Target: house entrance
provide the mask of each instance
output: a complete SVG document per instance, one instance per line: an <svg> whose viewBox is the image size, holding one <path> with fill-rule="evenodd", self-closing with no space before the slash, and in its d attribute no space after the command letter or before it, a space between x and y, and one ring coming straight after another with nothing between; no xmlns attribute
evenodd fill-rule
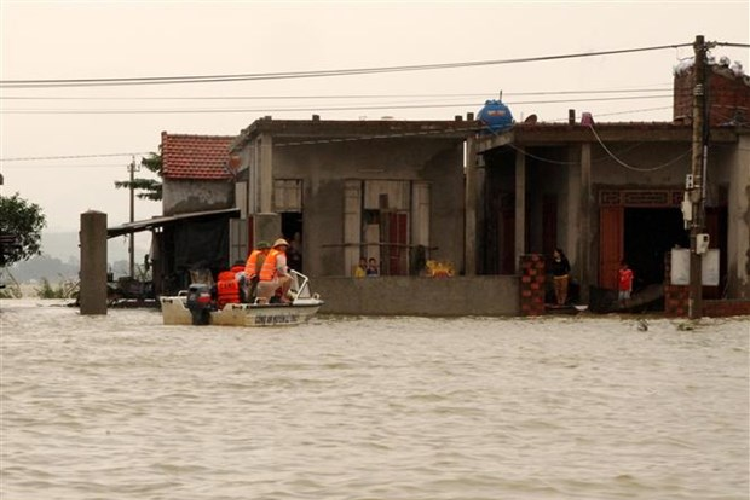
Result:
<svg viewBox="0 0 750 500"><path fill-rule="evenodd" d="M302 212L286 212L281 214L282 233L285 239L289 242L290 246L287 253L288 262L288 266L293 269L298 271L303 272L302 265Z"/></svg>
<svg viewBox="0 0 750 500"><path fill-rule="evenodd" d="M617 270L621 260L625 259L634 270L638 287L664 283L664 254L677 245L683 248L690 248L689 234L684 228L680 206L683 193L676 189L663 188L651 190L638 190L604 189L599 192L600 217L599 230L599 285L603 288L613 290L617 288ZM720 248L721 277L725 279L727 258L726 254L727 222L726 196L720 191L717 207L706 208L705 230L710 236L710 248ZM722 286L704 286L704 298L717 298L721 296Z"/></svg>
<svg viewBox="0 0 750 500"><path fill-rule="evenodd" d="M671 249L678 245L683 248L690 248L689 234L685 231L680 208L624 208L624 253L623 257L634 271L638 288L653 284L659 284L664 282L664 255Z"/></svg>

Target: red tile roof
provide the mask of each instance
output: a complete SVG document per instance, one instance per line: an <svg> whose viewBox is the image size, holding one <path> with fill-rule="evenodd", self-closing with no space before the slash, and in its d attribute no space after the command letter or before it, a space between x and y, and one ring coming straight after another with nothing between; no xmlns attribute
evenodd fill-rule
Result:
<svg viewBox="0 0 750 500"><path fill-rule="evenodd" d="M163 130L162 135L162 176L166 179L185 179L218 180L230 179L232 175L228 169L230 157L230 146L235 138L234 136L218 136L179 134L169 134Z"/></svg>

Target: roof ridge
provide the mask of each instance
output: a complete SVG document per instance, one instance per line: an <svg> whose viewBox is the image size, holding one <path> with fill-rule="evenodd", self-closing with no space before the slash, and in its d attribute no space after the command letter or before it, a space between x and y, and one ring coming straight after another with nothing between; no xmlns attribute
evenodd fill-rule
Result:
<svg viewBox="0 0 750 500"><path fill-rule="evenodd" d="M199 134L177 133L171 133L164 131L165 134L169 137L174 137L207 138L212 138L233 139L237 136L234 135L219 135Z"/></svg>

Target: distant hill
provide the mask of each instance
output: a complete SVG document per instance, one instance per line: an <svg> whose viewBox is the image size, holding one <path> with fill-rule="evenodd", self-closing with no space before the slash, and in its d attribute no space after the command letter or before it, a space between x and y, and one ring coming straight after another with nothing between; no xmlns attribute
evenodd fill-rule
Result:
<svg viewBox="0 0 750 500"><path fill-rule="evenodd" d="M41 237L41 245L42 255L33 257L29 260L15 263L7 269L18 282L38 281L45 278L52 283L70 279L74 280L78 278L80 270L80 258L79 237L77 232L47 232L43 231ZM127 275L128 271L128 246L126 238L113 238L108 241L108 271L114 272L115 277ZM136 234L134 262L137 266L143 264L144 256L149 251L150 239L150 233ZM9 278L2 276L4 283ZM0 267L0 275L5 270Z"/></svg>
<svg viewBox="0 0 750 500"><path fill-rule="evenodd" d="M79 237L78 232L59 232L43 231L41 237L41 243L42 253L52 258L58 259L64 262L68 262L72 259L78 262L80 259ZM128 261L128 247L126 238L120 237L108 239L108 261L110 263L121 260ZM150 242L150 233L137 233L134 245L135 253L135 262L142 262L145 254L149 252Z"/></svg>
<svg viewBox="0 0 750 500"><path fill-rule="evenodd" d="M49 281L54 283L64 280L74 280L78 278L80 265L78 260L65 262L42 254L27 261L17 262L10 266L5 270L11 274L15 280L21 283L28 282L31 280L35 280L39 281L46 278Z"/></svg>
<svg viewBox="0 0 750 500"><path fill-rule="evenodd" d="M45 255L41 255L25 261L15 263L7 268L0 268L0 282L8 284L12 281L9 274L19 283L37 282L46 279L51 283L56 283L68 280L76 281L79 277L80 269L79 259L71 259L67 262ZM108 263L107 271L114 274L115 279L124 276L128 276L128 263L125 259ZM135 270L137 275L141 263L137 261Z"/></svg>

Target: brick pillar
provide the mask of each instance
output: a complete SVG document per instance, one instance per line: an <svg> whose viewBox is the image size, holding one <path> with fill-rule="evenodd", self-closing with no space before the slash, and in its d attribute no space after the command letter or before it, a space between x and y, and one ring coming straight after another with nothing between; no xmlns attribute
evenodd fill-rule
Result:
<svg viewBox="0 0 750 500"><path fill-rule="evenodd" d="M519 290L520 296L519 301L520 309L521 316L535 316L544 314L544 298L546 289L545 284L546 277L544 256L537 254L529 254L519 256L520 282Z"/></svg>
<svg viewBox="0 0 750 500"><path fill-rule="evenodd" d="M664 289L664 314L668 317L687 317L688 309L688 303L690 292L688 285L672 285L670 281L671 255L671 251L667 251L664 255L665 264Z"/></svg>

